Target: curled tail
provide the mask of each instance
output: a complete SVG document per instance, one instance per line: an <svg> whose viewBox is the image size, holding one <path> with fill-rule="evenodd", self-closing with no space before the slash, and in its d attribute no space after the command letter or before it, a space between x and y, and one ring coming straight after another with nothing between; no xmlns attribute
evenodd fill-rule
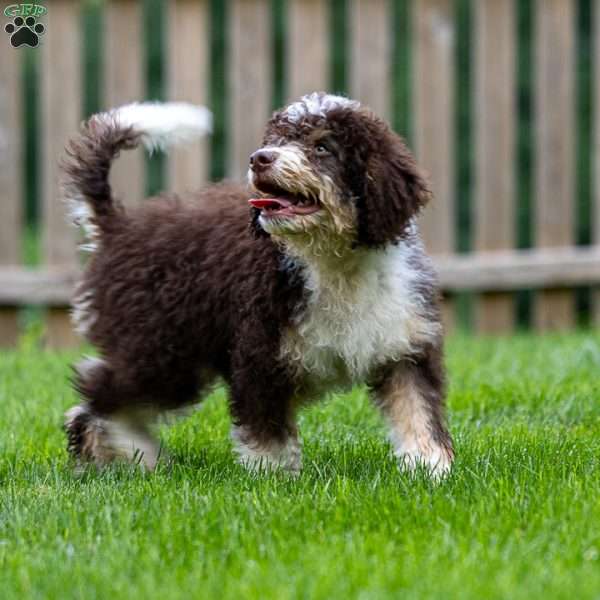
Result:
<svg viewBox="0 0 600 600"><path fill-rule="evenodd" d="M118 209L113 197L109 181L109 173L112 162L121 150L133 149L141 143L149 149L164 148L191 140L211 132L212 116L207 108L184 103L136 103L92 116L82 127L80 134L69 142L66 151L68 159L62 165L63 176L63 187L66 199L70 204L72 220L77 225L83 226L92 247L118 214Z"/></svg>

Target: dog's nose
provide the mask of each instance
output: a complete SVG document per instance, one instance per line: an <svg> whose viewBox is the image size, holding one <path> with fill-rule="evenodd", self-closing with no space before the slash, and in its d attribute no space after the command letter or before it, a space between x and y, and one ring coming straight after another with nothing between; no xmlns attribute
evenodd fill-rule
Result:
<svg viewBox="0 0 600 600"><path fill-rule="evenodd" d="M253 171L258 172L263 171L270 167L275 161L277 157L276 153L272 151L264 150L259 150L250 155L250 166Z"/></svg>

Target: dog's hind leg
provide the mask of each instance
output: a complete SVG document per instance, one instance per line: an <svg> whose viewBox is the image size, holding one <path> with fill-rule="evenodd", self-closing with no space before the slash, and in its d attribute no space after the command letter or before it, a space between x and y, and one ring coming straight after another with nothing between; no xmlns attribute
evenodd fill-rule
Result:
<svg viewBox="0 0 600 600"><path fill-rule="evenodd" d="M153 470L157 463L160 453L158 444L150 430L150 426L133 413L116 415L108 417L98 415L92 411L88 405L83 404L72 407L66 414L65 427L68 439L68 450L80 464L90 463L101 467L118 460L140 465L149 470Z"/></svg>
<svg viewBox="0 0 600 600"><path fill-rule="evenodd" d="M444 423L444 378L441 351L437 348L427 348L423 353L387 366L371 386L375 402L379 405L390 427L390 436L395 455L399 460L401 468L412 471L420 466L424 468L434 477L441 477L450 470L454 455L451 438Z"/></svg>
<svg viewBox="0 0 600 600"><path fill-rule="evenodd" d="M81 463L91 463L101 467L118 459L139 464L149 470L155 469L159 456L159 445L152 434L151 428L154 418L149 409L119 405L118 397L124 392L119 390L109 366L102 359L88 358L77 364L75 386L85 402L70 409L66 414L65 428L67 433L69 452Z"/></svg>

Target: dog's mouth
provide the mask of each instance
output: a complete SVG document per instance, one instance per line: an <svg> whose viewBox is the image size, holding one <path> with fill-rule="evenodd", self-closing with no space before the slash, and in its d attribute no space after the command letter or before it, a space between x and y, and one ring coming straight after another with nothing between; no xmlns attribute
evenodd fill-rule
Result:
<svg viewBox="0 0 600 600"><path fill-rule="evenodd" d="M299 194L290 191L273 184L260 182L255 184L256 189L260 192L261 198L253 198L248 201L251 206L261 210L261 216L268 218L271 217L294 217L310 215L318 212L321 208L318 199L314 196Z"/></svg>

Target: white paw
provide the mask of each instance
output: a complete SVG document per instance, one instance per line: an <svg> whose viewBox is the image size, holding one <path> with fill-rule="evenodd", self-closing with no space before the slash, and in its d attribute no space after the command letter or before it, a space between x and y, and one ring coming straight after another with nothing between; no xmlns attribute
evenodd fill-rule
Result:
<svg viewBox="0 0 600 600"><path fill-rule="evenodd" d="M77 456L80 461L93 463L100 467L104 466L116 460L123 460L138 465L147 470L152 471L156 467L160 454L160 447L143 422L134 424L131 419L103 418L90 414L86 406L75 406L68 410L66 414L65 426L68 432L74 427L77 420L84 417L79 434L74 442L70 441L71 451Z"/></svg>
<svg viewBox="0 0 600 600"><path fill-rule="evenodd" d="M422 468L432 479L440 480L449 474L452 466L453 459L453 455L451 451L440 447L436 447L427 451L423 451L416 449L406 450L398 449L393 453L397 457L400 469L407 472L412 473Z"/></svg>
<svg viewBox="0 0 600 600"><path fill-rule="evenodd" d="M236 453L238 462L250 471L256 472L282 469L293 475L298 475L302 469L301 448L301 443L299 439L291 436L285 443L274 442L267 444L257 442L253 440L246 429L242 427L234 427L231 434L234 444L234 452Z"/></svg>
<svg viewBox="0 0 600 600"><path fill-rule="evenodd" d="M107 431L107 444L114 455L134 464L137 464L150 471L154 470L157 464L160 454L160 447L153 437L143 428L137 428L125 421L112 420L108 422Z"/></svg>

